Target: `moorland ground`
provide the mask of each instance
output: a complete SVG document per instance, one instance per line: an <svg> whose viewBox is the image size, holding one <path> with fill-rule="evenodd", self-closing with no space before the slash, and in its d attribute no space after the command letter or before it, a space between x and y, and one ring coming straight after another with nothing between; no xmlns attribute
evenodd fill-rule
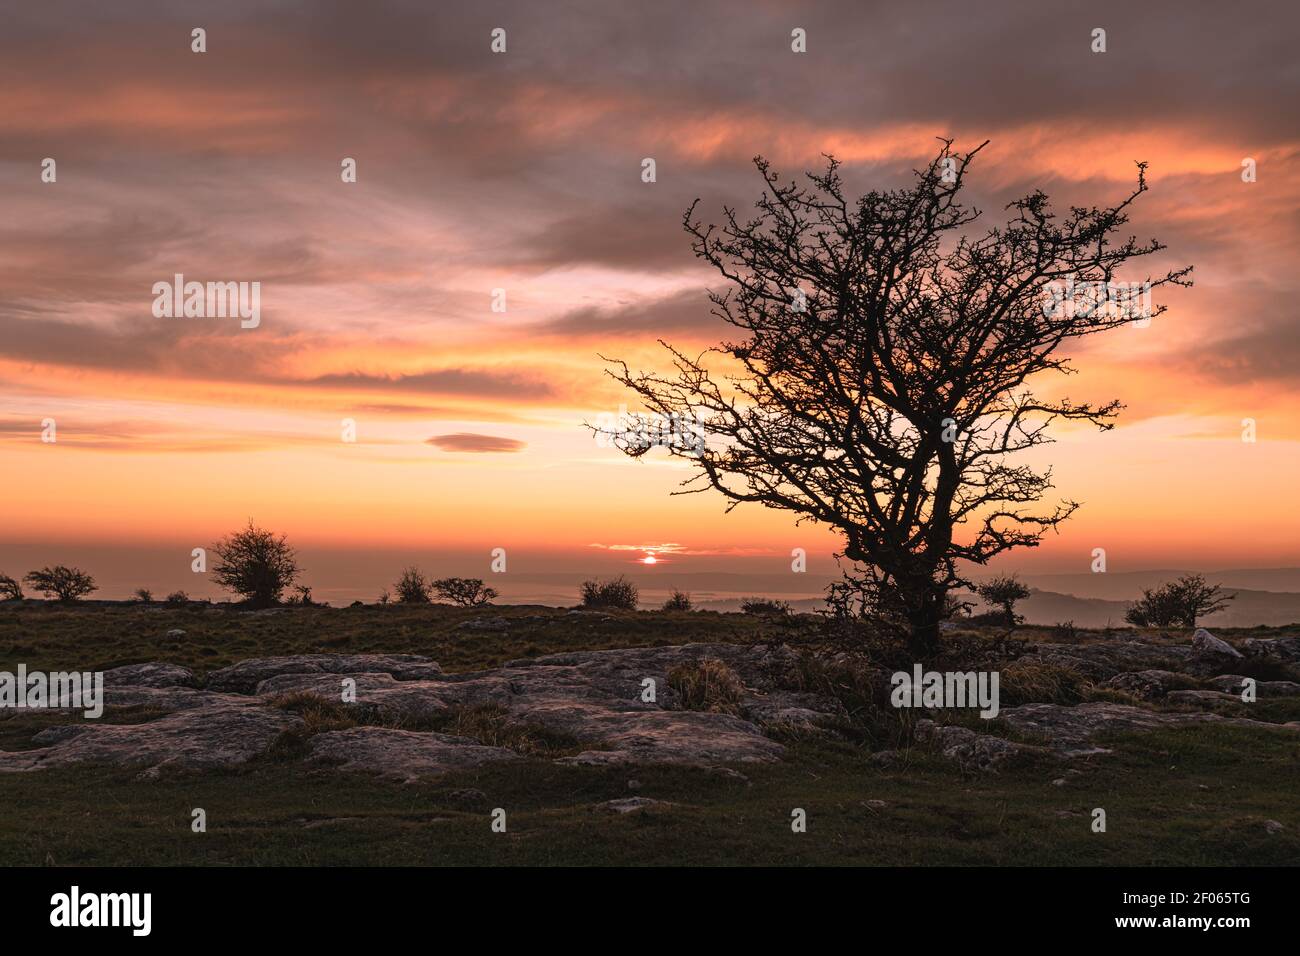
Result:
<svg viewBox="0 0 1300 956"><path fill-rule="evenodd" d="M1048 756L1011 761L994 771L972 771L923 746L905 746L887 763L871 759L881 745L868 734L814 733L782 737L787 752L777 762L734 764L735 774L672 764L593 766L559 764L541 754L409 784L309 767L287 750L226 771L142 776L128 767L86 765L0 774L0 865L124 865L690 864L1287 865L1300 861L1300 735L1258 732L1225 723L1104 736L1107 753L1062 763ZM515 659L569 651L703 643L800 643L820 629L814 618L710 613L620 612L574 614L556 608L415 606L299 607L250 612L212 606L56 605L31 602L0 609L0 670L99 670L155 660L190 667L200 676L246 659L305 653L426 655L452 673L496 667ZM0 751L31 750L34 733L79 718L57 713L0 711ZM1095 643L1119 638L1106 632L1021 628L1014 637L1035 641ZM1300 720L1300 697L1260 701L1253 718L1280 723ZM1294 627L1215 632L1229 641L1300 634ZM635 796L658 801L642 811L620 814L598 809L602 803ZM101 720L126 723L152 719L149 712L110 709ZM1144 640L1186 645L1189 634L1150 632ZM490 810L508 808L507 833L492 832ZM1107 832L1093 833L1090 813L1098 806L1107 810ZM807 810L807 832L791 832L793 808ZM191 832L191 811L207 811L207 833ZM1116 694L1083 686L1085 699L1110 699Z"/></svg>

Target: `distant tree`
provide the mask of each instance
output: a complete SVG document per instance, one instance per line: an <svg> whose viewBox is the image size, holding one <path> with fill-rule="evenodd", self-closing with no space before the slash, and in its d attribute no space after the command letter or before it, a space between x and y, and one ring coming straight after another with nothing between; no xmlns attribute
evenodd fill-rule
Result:
<svg viewBox="0 0 1300 956"><path fill-rule="evenodd" d="M782 616L790 614L791 607L788 602L755 597L741 598L740 607L741 612L750 615L761 615Z"/></svg>
<svg viewBox="0 0 1300 956"><path fill-rule="evenodd" d="M987 604L1001 608L1005 617L1005 623L1012 627L1022 619L1015 614L1014 607L1017 602L1030 596L1030 589L1013 576L994 578L977 585L976 592Z"/></svg>
<svg viewBox="0 0 1300 956"><path fill-rule="evenodd" d="M189 596L184 590L178 590L168 594L165 599L165 603L169 605L182 605L189 602Z"/></svg>
<svg viewBox="0 0 1300 956"><path fill-rule="evenodd" d="M1142 598L1132 604L1125 613L1125 621L1140 627L1195 627L1199 618L1223 609L1236 595L1222 595L1220 585L1209 586L1202 574L1185 576L1154 589L1144 589Z"/></svg>
<svg viewBox="0 0 1300 956"><path fill-rule="evenodd" d="M153 596L151 590L144 588L139 588L133 593L134 600L138 603L153 603Z"/></svg>
<svg viewBox="0 0 1300 956"><path fill-rule="evenodd" d="M296 552L282 535L277 537L273 532L256 527L251 520L246 528L224 538L211 548L219 561L211 573L221 587L242 596L256 607L277 605L283 592L292 585L302 570L296 563Z"/></svg>
<svg viewBox="0 0 1300 956"><path fill-rule="evenodd" d="M588 608L636 610L639 598L639 589L623 576L607 581L589 580L583 583L581 588L582 606Z"/></svg>
<svg viewBox="0 0 1300 956"><path fill-rule="evenodd" d="M467 607L486 605L498 596L498 592L493 588L485 587L482 579L476 579L452 577L437 580L432 583L432 589L440 597L460 606Z"/></svg>
<svg viewBox="0 0 1300 956"><path fill-rule="evenodd" d="M694 606L692 601L690 595L679 590L674 590L671 595L665 602L662 607L662 611L676 611L685 612L694 610Z"/></svg>
<svg viewBox="0 0 1300 956"><path fill-rule="evenodd" d="M21 586L18 581L4 574L0 574L0 600L22 600L24 596Z"/></svg>
<svg viewBox="0 0 1300 956"><path fill-rule="evenodd" d="M431 586L424 574L417 567L411 566L404 569L394 587L398 602L407 604L424 603L429 603Z"/></svg>
<svg viewBox="0 0 1300 956"><path fill-rule="evenodd" d="M24 578L25 582L48 597L55 597L60 601L71 602L98 589L92 577L80 569L59 565L30 572Z"/></svg>
<svg viewBox="0 0 1300 956"><path fill-rule="evenodd" d="M1079 507L1073 501L1044 505L1051 476L1011 457L1052 440L1047 430L1055 420L1073 420L1109 429L1122 406L1116 401L1094 404L1036 396L1029 385L1048 373L1073 371L1064 352L1078 340L1162 313L1165 306L1149 307L1149 290L1167 283L1187 285L1190 267L1132 283L1119 281L1125 267L1164 248L1160 243L1119 238L1131 204L1147 189L1144 164L1138 164L1137 186L1115 205L1054 211L1041 190L1009 203L1007 221L981 232L973 225L981 213L959 201L967 168L980 149L959 156L948 141L905 188L848 195L835 160L803 182L783 182L762 157L754 160L765 187L751 219L726 206L717 224L696 217L696 204L683 217L695 254L716 269L728 286L710 294L714 315L736 329L736 337L698 354L667 346L673 370L635 373L619 360L609 370L658 420L689 423L699 440L664 444L635 429L599 428L601 437L634 458L661 445L695 469L678 494L716 490L734 506L754 502L830 526L842 536L852 578L871 588L864 604L898 610L908 646L919 658L937 653L945 595L968 584L958 569L981 564L1012 548L1035 546Z"/></svg>

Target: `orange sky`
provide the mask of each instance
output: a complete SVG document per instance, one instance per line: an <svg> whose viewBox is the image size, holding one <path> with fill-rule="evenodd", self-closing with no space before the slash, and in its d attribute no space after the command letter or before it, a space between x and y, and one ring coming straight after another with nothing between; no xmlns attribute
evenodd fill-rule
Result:
<svg viewBox="0 0 1300 956"><path fill-rule="evenodd" d="M89 23L55 3L19 15L0 41L0 457L5 482L0 543L70 543L207 542L251 517L313 546L569 549L671 541L699 551L787 554L793 545L829 553L834 537L754 507L729 514L717 496L668 497L687 470L657 454L635 463L597 445L582 424L628 400L603 374L599 353L661 366L654 339L703 348L720 338L704 294L718 280L692 260L679 218L697 195L708 210L757 198L756 152L793 175L835 152L855 188L900 185L947 134L962 148L992 139L970 172L972 199L993 223L1007 200L1042 186L1061 207L1118 200L1145 159L1151 188L1133 215L1132 232L1168 243L1159 266L1194 264L1196 287L1159 297L1171 308L1148 329L1120 328L1079 351L1071 398L1124 401L1129 407L1112 433L1062 429L1038 461L1053 464L1058 493L1086 506L1036 553L1006 556L1006 567L1085 567L1095 546L1129 567L1174 562L1207 566L1300 564L1300 507L1293 492L1300 439L1295 302L1300 192L1290 171L1300 153L1293 57L1282 34L1209 9L1194 22L1106 3L1081 15L935 4L865 16L853 6L812 16L773 4L705 11L670 4L657 14L596 8L552 17L521 3L428 12L405 5L287 5L272 16L238 4L221 13L100 11ZM154 318L152 284L178 273L200 281L260 281L263 321ZM1111 24L1108 53L1090 53L1091 20ZM490 54L487 32L500 23L510 31L507 54ZM789 28L809 29L809 53L789 53ZM207 23L208 53L190 53L190 28ZM341 158L357 159L358 182L340 182ZM640 182L641 159L656 158L657 183ZM1242 418L1257 420L1258 442L1240 441ZM57 159L57 183L40 181L43 158ZM1242 158L1257 160L1258 182L1241 181ZM57 442L41 442L42 420L57 422ZM341 441L341 420L355 420L357 441ZM506 312L490 310L495 288L506 290Z"/></svg>

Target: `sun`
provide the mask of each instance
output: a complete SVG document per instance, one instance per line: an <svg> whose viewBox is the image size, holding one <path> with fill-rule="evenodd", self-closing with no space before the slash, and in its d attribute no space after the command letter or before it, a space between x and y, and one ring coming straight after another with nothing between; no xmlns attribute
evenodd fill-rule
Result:
<svg viewBox="0 0 1300 956"><path fill-rule="evenodd" d="M658 563L658 560L654 554L647 554L641 561L642 564L649 565L654 565Z"/></svg>

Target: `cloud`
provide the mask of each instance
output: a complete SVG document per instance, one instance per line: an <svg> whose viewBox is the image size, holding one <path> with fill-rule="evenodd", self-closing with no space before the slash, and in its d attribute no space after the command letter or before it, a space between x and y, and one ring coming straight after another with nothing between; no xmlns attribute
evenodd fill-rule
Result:
<svg viewBox="0 0 1300 956"><path fill-rule="evenodd" d="M450 435L435 436L428 439L427 443L435 446L444 451L479 453L519 453L526 447L526 443L515 439L471 433L455 433Z"/></svg>
<svg viewBox="0 0 1300 956"><path fill-rule="evenodd" d="M511 372L452 368L427 372L386 376L358 372L326 374L298 383L305 385L366 390L460 395L482 397L538 399L554 395L554 388L550 383Z"/></svg>

